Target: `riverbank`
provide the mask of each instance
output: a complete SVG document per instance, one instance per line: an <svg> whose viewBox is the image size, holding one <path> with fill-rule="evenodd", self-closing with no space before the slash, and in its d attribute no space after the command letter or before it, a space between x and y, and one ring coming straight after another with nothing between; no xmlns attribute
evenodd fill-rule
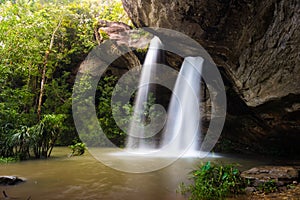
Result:
<svg viewBox="0 0 300 200"><path fill-rule="evenodd" d="M265 194L266 193L255 193L247 195L241 195L234 198L230 198L226 200L237 200L235 199L242 200L300 200L300 184L296 184L294 188L287 189L277 192Z"/></svg>
<svg viewBox="0 0 300 200"><path fill-rule="evenodd" d="M258 200L262 199L269 200L269 199L276 200L282 200L286 199L291 200L300 200L300 184L297 184L294 188L288 189L278 192L266 194L255 194L255 193L249 197L249 199Z"/></svg>

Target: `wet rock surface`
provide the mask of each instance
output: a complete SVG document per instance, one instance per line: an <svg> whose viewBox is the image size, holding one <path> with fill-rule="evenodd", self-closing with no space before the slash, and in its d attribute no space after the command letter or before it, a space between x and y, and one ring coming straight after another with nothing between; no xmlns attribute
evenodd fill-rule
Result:
<svg viewBox="0 0 300 200"><path fill-rule="evenodd" d="M0 176L0 185L15 185L20 183L25 182L25 179L17 177L18 176Z"/></svg>
<svg viewBox="0 0 300 200"><path fill-rule="evenodd" d="M258 167L254 167L241 173L241 176L249 180L251 184L245 188L245 194L239 195L235 197L229 198L227 199L254 200L258 200L262 199L269 200L269 199L280 200L286 199L287 200L299 200L300 198L299 170L300 168L299 166L262 166ZM274 181L274 185L265 184L271 181Z"/></svg>
<svg viewBox="0 0 300 200"><path fill-rule="evenodd" d="M299 176L298 171L296 168L288 166L262 166L260 167L255 167L246 171L242 172L241 175L243 178L247 179L251 182L251 186L256 187L260 185L269 181L274 181L277 186L282 186L294 183L298 181Z"/></svg>
<svg viewBox="0 0 300 200"><path fill-rule="evenodd" d="M261 199L268 200L272 199L273 200L299 200L300 198L300 185L298 184L293 187L289 189L288 189L278 192L266 194L260 193L255 193L253 194L248 196L247 199L259 200Z"/></svg>

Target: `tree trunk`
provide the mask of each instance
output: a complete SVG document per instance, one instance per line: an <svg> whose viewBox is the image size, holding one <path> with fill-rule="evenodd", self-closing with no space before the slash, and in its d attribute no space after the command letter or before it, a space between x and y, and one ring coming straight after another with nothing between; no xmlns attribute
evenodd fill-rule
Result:
<svg viewBox="0 0 300 200"><path fill-rule="evenodd" d="M37 114L38 120L39 122L41 119L41 112L42 100L44 92L44 87L46 78L46 74L47 66L49 55L53 47L54 39L55 39L55 35L61 25L62 20L60 20L57 26L53 32L52 35L49 47L50 48L46 51L43 65L42 76L40 87L40 92L38 102Z"/></svg>

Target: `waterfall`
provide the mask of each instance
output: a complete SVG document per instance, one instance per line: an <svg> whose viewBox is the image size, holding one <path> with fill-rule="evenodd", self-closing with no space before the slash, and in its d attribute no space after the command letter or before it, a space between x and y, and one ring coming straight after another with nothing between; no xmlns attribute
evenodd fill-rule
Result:
<svg viewBox="0 0 300 200"><path fill-rule="evenodd" d="M192 154L199 150L200 126L200 118L199 113L195 110L199 110L201 79L201 68L204 60L200 57L186 57L184 60L174 87L173 92L169 106L168 111L168 116L166 124L164 129L163 138L161 144L162 148L168 146L168 153L174 155L185 150L182 148L184 148L188 151L184 154Z"/></svg>
<svg viewBox="0 0 300 200"><path fill-rule="evenodd" d="M201 78L201 69L204 60L200 57L186 57L182 65L175 84L169 105L166 123L162 131L162 136L160 142L160 148L164 148L164 154L171 156L175 156L182 153L195 155L195 154L199 149L200 127L200 115L197 111L199 110ZM126 146L129 151L146 153L150 151L159 150L153 137L153 133L146 128L149 109L146 105L146 103L149 99L150 93L155 91L150 87L150 83L155 80L157 64L161 58L161 54L162 44L158 37L154 37L151 41L142 69L142 70L137 93L134 104L134 113L129 128Z"/></svg>
<svg viewBox="0 0 300 200"><path fill-rule="evenodd" d="M151 41L149 47L142 69L141 76L139 83L138 89L134 104L134 111L133 118L131 121L129 128L129 135L127 139L127 143L126 145L127 149L142 151L147 151L155 148L155 146L152 136L151 130L145 128L148 115L144 113L149 113L149 108L146 104L149 99L151 91L154 94L154 89L148 84L155 79L156 73L156 69L157 65L162 58L160 49L162 49L162 43L158 37L154 37Z"/></svg>

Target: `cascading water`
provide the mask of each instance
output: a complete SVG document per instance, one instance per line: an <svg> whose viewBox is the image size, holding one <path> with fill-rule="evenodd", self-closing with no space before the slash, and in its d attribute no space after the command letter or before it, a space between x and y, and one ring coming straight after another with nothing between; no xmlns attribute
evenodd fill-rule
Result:
<svg viewBox="0 0 300 200"><path fill-rule="evenodd" d="M191 155L196 153L199 148L199 144L198 140L200 136L200 117L199 112L195 112L199 110L201 78L201 71L202 65L204 60L200 57L186 57L183 63L176 82L171 99L168 110L168 117L167 122L164 129L163 138L161 144L162 148L168 146L168 153L172 155L176 155L177 153L182 152L184 147L186 150L185 155Z"/></svg>
<svg viewBox="0 0 300 200"><path fill-rule="evenodd" d="M162 49L162 43L158 37L154 37L151 41L149 47L143 66L137 94L134 104L134 111L133 118L131 121L129 129L129 135L127 139L127 143L126 145L127 149L138 151L148 151L155 148L155 144L149 140L153 134L145 128L146 123L147 119L147 113L149 113L149 107L147 107L147 101L149 100L150 94L153 90L148 83L155 79L157 63L162 59L162 57L160 49Z"/></svg>
<svg viewBox="0 0 300 200"><path fill-rule="evenodd" d="M160 143L160 148L164 149L164 156L176 156L184 151L186 155L195 155L195 154L199 148L200 123L200 113L195 111L199 110L201 78L201 71L203 60L201 57L186 57L183 63L175 84L171 100L169 104L168 113L165 125L162 132L162 137ZM151 92L153 92L153 88L150 87L150 83L156 78L156 69L161 56L162 42L155 36L151 41L143 66L136 98L134 104L134 113L130 124L127 141L126 148L131 151L139 153L139 152L146 153L152 151L158 150L153 139L153 131L146 128L147 112L149 115L149 107L146 106Z"/></svg>

